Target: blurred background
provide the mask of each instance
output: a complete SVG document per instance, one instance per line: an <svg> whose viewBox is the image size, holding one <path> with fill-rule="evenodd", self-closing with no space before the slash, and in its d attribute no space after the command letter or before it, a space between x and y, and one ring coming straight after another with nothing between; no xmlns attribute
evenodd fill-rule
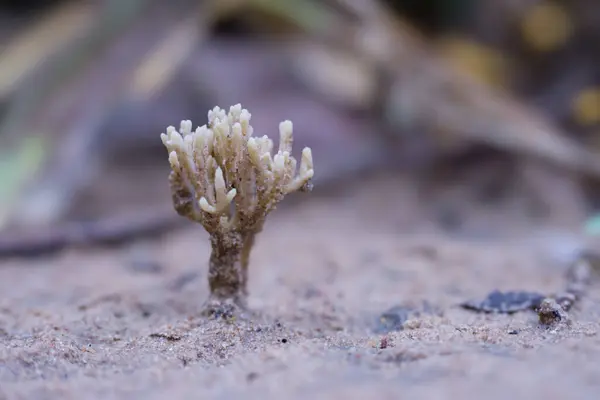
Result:
<svg viewBox="0 0 600 400"><path fill-rule="evenodd" d="M276 136L280 120L294 120L296 151L311 145L315 159L315 195L348 184L367 191L375 173L385 172L390 185L408 185L416 191L414 205L398 200L398 211L418 206L445 231L459 231L475 210L493 210L500 217L485 224L491 231L516 221L596 232L594 214L600 204L600 7L595 0L224 0L11 0L0 3L0 254L38 254L74 243L122 240L186 223L172 211L167 180L169 165L159 134L182 119L191 119L196 127L205 123L208 109L240 103L252 113L256 134Z"/></svg>

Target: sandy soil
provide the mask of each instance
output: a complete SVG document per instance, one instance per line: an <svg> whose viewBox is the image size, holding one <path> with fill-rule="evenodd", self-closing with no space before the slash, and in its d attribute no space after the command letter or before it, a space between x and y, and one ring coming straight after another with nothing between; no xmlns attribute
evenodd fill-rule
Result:
<svg viewBox="0 0 600 400"><path fill-rule="evenodd" d="M168 398L329 399L465 398L596 399L600 389L600 323L600 296L595 285L569 315L569 320L548 328L539 325L536 313L527 311L511 315L478 314L456 306L466 299L484 297L492 290L527 290L552 293L564 287L564 265L549 262L539 247L531 244L523 215L503 208L469 213L476 217L462 220L462 236L443 234L427 205L418 208L419 201L410 185L386 177L334 195L315 197L292 207L283 207L272 215L256 246L251 265L251 308L260 314L247 321L204 321L198 314L207 295L205 264L209 250L206 235L198 226L171 233L159 241L146 242L115 249L72 250L51 259L2 262L0 274L0 399ZM399 331L382 332L381 313L398 305L420 307L424 312L410 316ZM488 231L498 222L517 228L508 241L495 239Z"/></svg>

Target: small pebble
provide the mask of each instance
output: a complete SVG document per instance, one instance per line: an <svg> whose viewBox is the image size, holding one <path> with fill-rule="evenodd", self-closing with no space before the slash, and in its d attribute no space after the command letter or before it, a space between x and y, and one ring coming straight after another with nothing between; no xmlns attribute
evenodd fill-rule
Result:
<svg viewBox="0 0 600 400"><path fill-rule="evenodd" d="M538 315L540 324L548 326L553 325L560 322L568 322L568 316L564 310L554 299L550 298L545 298L541 303L537 310Z"/></svg>

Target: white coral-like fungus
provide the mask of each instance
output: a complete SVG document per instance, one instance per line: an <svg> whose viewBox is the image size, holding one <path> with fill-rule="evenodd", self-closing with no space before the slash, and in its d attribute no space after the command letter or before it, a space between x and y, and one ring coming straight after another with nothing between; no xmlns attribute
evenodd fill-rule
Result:
<svg viewBox="0 0 600 400"><path fill-rule="evenodd" d="M171 179L175 196L183 198L175 199L177 211L186 216L203 224L208 231L216 229L214 215L225 215L232 218L239 224L251 222L259 223L276 205L287 194L305 187L314 175L311 148L303 148L300 166L296 172L297 162L291 154L293 142L293 124L290 120L279 123L280 140L278 152L272 156L273 141L266 136L252 137L253 129L250 124L251 114L239 104L230 107L228 114L217 106L208 112L209 125L202 125L192 132L192 123L188 120L181 122L179 132L172 125L160 136L169 153L169 159L173 172ZM234 214L230 215L232 201L235 206ZM236 227L228 225L232 228L249 228L241 226Z"/></svg>

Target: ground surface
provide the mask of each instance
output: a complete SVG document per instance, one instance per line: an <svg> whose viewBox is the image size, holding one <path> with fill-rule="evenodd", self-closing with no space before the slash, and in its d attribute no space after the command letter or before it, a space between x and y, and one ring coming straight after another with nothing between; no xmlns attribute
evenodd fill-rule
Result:
<svg viewBox="0 0 600 400"><path fill-rule="evenodd" d="M509 241L494 240L485 230L499 221L512 221L516 227L523 217L506 210L484 213L462 222L464 235L450 237L428 223L431 209L407 206L420 203L411 187L391 178L383 178L333 196L315 198L275 212L257 244L251 262L251 308L262 314L249 321L218 322L202 320L198 315L207 292L204 266L209 252L206 234L197 228L173 232L163 239L117 249L70 251L47 260L2 262L0 269L0 398L70 399L157 398L337 399L460 398L596 399L600 389L600 298L596 285L569 315L571 322L548 328L539 326L536 313L527 311L510 316L477 314L457 307L464 300L483 297L493 290L528 290L550 293L564 288L564 267L543 256L543 248L531 245L526 229L517 229ZM425 312L411 317L398 332L381 333L380 313L399 305L421 307Z"/></svg>

